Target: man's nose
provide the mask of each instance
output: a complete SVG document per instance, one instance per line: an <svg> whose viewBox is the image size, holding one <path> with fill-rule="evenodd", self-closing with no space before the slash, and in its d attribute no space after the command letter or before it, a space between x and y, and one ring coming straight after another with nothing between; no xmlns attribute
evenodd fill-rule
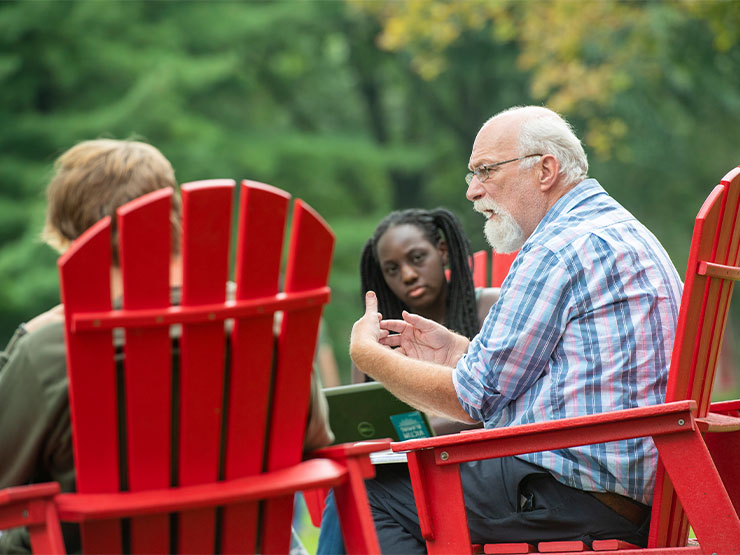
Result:
<svg viewBox="0 0 740 555"><path fill-rule="evenodd" d="M469 184L466 193L466 198L472 202L480 199L485 195L485 191L481 185L480 181L477 176L474 175Z"/></svg>

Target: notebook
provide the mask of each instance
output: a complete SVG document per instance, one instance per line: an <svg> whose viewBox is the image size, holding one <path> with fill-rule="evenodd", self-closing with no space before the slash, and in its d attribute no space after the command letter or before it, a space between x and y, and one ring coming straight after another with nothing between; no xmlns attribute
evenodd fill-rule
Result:
<svg viewBox="0 0 740 555"><path fill-rule="evenodd" d="M379 382L362 383L328 388L324 388L329 407L329 417L331 428L335 435L335 443L342 443L384 438L391 438L396 441L433 436L427 416L394 396Z"/></svg>

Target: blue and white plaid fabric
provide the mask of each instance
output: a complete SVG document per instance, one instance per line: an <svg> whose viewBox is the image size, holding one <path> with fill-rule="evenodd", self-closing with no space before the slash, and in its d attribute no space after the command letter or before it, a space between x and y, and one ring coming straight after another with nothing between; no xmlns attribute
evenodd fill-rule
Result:
<svg viewBox="0 0 740 555"><path fill-rule="evenodd" d="M579 416L660 403L664 399L682 287L678 273L659 241L593 179L587 179L563 196L546 214L515 260L501 290L501 296L454 372L454 382L460 402L469 414L492 428ZM645 438L519 456L548 470L562 483L582 490L615 492L650 505L654 486L657 452L651 439Z"/></svg>

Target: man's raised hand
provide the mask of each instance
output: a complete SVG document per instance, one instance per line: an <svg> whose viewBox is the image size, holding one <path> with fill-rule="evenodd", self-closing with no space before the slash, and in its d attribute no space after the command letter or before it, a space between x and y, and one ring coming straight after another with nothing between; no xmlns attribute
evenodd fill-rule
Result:
<svg viewBox="0 0 740 555"><path fill-rule="evenodd" d="M396 332L396 335L388 335L378 339L380 343L392 347L397 347L398 351L407 356L420 360L440 364L451 367L456 365L457 361L467 349L468 343L467 339L450 331L438 323L415 314L403 311L403 320L384 320L380 322L379 329Z"/></svg>
<svg viewBox="0 0 740 555"><path fill-rule="evenodd" d="M371 343L378 343L388 335L388 331L381 329L379 324L382 318L377 308L377 297L373 291L368 291L365 296L366 308L364 315L353 325L350 341L350 356L361 369L360 365L357 362L356 357L361 355L362 346Z"/></svg>

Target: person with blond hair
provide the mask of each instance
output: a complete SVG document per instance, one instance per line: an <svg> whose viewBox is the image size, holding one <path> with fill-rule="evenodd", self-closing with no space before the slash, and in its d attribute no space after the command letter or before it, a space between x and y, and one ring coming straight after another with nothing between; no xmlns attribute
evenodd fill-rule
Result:
<svg viewBox="0 0 740 555"><path fill-rule="evenodd" d="M0 352L0 454L0 488L57 480L63 493L75 490L75 473L72 444L65 355L63 306L59 305L19 326L4 351ZM116 209L147 193L166 188L178 189L174 171L169 161L153 145L131 140L100 139L81 142L61 155L56 161L54 174L46 190L47 202L46 222L42 235L44 241L62 253L91 226L104 217L111 216L112 236L111 298L117 303L123 291L117 249ZM329 427L325 400L315 378L311 388L311 407L307 425L305 449L327 445L334 439ZM173 194L170 215L172 231L170 267L170 280L173 302L178 301L181 279L180 240L180 199ZM30 552L30 540L26 528L16 528L0 534L0 553ZM67 552L80 551L79 531L75 525L62 525ZM294 538L294 545L300 547L298 540Z"/></svg>
<svg viewBox="0 0 740 555"><path fill-rule="evenodd" d="M63 306L59 305L25 323L20 324L4 351L0 352L0 453L0 488L57 480L63 492L75 491L75 475L71 435L65 353ZM114 297L120 295L120 271L117 266L115 212L117 208L142 195L167 187L176 188L175 173L169 161L154 147L140 141L100 139L81 142L63 153L55 162L54 174L46 190L47 204L46 221L42 236L45 242L62 253L85 231L103 217L111 216L113 224L113 267L111 271ZM0 537L0 553L30 551L30 542L26 528L16 528L4 532ZM176 194L172 202L173 260L179 260L180 204ZM62 525L67 551L80 551L79 536L76 526Z"/></svg>

